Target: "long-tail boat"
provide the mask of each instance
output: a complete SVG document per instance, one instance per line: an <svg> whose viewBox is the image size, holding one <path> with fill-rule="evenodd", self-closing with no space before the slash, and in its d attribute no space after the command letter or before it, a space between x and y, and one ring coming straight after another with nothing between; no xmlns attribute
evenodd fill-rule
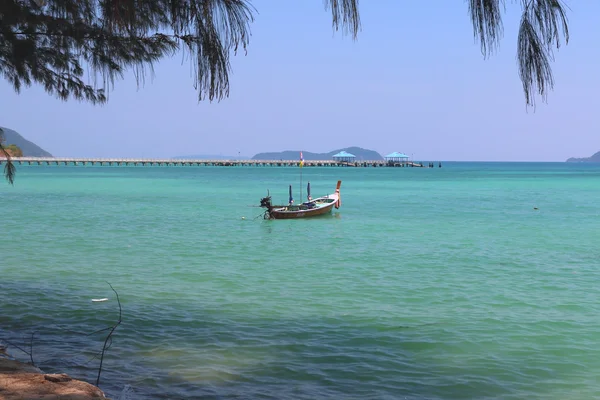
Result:
<svg viewBox="0 0 600 400"><path fill-rule="evenodd" d="M338 180L335 193L312 199L310 193L310 181L307 185L307 201L296 205L293 203L292 190L290 184L290 195L289 204L284 206L273 206L271 200L270 194L260 200L260 207L266 208L264 215L264 219L286 219L303 218L319 216L330 213L334 207L337 209L341 206L341 193L340 195L341 180Z"/></svg>

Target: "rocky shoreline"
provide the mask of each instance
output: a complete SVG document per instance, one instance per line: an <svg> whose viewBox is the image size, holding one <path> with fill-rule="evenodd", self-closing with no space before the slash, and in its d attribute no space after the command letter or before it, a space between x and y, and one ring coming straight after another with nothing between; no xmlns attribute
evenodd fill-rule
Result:
<svg viewBox="0 0 600 400"><path fill-rule="evenodd" d="M0 400L22 400L26 399L35 400L108 400L104 393L97 387L86 382L71 378L66 374L46 374L38 368L30 364L18 361L6 354L4 347L0 346Z"/></svg>

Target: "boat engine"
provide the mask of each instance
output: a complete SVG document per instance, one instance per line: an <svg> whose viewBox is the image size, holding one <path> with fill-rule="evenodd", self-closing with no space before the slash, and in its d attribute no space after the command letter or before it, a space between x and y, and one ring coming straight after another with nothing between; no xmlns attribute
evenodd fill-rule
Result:
<svg viewBox="0 0 600 400"><path fill-rule="evenodd" d="M264 215L264 219L271 219L272 217L271 212L273 208L270 195L268 192L268 195L260 200L260 207L266 208Z"/></svg>

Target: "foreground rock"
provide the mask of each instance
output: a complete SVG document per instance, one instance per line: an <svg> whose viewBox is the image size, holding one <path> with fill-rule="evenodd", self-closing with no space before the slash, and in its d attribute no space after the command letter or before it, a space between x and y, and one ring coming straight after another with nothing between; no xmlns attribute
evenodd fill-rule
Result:
<svg viewBox="0 0 600 400"><path fill-rule="evenodd" d="M74 379L65 374L45 374L37 368L31 365L0 356L0 400L75 400L107 399L102 391L97 387L85 382Z"/></svg>

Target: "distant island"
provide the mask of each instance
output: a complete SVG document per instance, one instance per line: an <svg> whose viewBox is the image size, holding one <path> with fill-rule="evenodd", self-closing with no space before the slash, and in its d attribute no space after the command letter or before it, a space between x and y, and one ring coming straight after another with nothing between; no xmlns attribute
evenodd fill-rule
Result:
<svg viewBox="0 0 600 400"><path fill-rule="evenodd" d="M353 154L356 158L357 161L367 160L372 161L382 160L384 159L378 152L358 147L349 147L336 150L326 153L314 153L306 151L302 151L303 155L303 159L307 161L312 160L331 160L334 155L342 151ZM281 152L274 152L258 153L251 158L254 160L298 160L300 156L300 150L289 150Z"/></svg>
<svg viewBox="0 0 600 400"><path fill-rule="evenodd" d="M3 139L2 143L4 147L13 145L22 151L22 156L27 157L53 157L50 153L41 148L34 143L27 140L21 135L15 131L11 129L0 126L0 131L1 129L0 135Z"/></svg>
<svg viewBox="0 0 600 400"><path fill-rule="evenodd" d="M570 158L566 160L566 162L585 163L600 163L600 151L590 157L582 158Z"/></svg>

